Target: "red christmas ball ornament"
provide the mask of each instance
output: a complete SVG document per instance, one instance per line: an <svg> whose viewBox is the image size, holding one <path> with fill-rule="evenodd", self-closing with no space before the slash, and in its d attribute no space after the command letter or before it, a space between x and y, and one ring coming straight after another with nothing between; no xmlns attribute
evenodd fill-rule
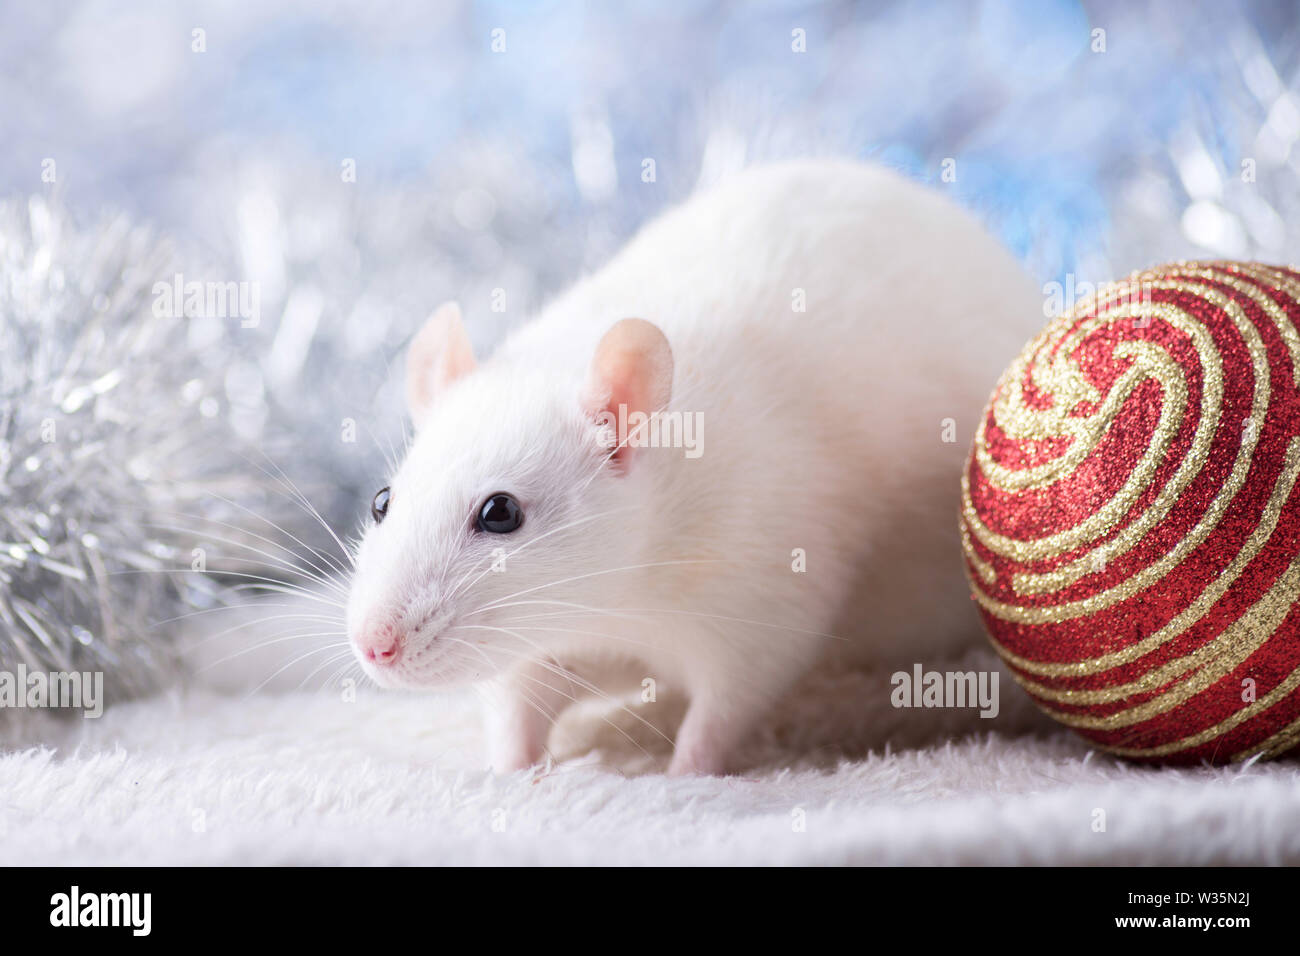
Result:
<svg viewBox="0 0 1300 956"><path fill-rule="evenodd" d="M1222 762L1284 755L1300 746L1300 333L1300 271L1248 263L1212 262L1167 265L1110 285L1049 324L1004 373L982 418L963 477L961 527L969 580L990 638L1016 679L1048 714L1108 751L1136 760L1173 763Z"/></svg>

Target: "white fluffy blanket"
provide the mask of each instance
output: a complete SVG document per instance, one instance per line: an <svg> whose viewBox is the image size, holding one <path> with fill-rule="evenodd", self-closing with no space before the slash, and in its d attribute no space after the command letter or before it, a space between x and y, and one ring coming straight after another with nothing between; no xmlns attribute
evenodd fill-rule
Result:
<svg viewBox="0 0 1300 956"><path fill-rule="evenodd" d="M668 745L633 718L588 706L561 720L551 746L561 760L542 772L495 777L481 769L479 728L473 699L400 696L363 688L353 703L330 691L226 695L195 689L112 708L100 720L29 718L0 729L0 864L799 864L1300 863L1300 780L1295 762L1190 770L1151 769L1117 762L1042 719L1004 676L1001 716L984 721L968 712L895 710L888 704L888 673L815 674L772 718L748 755L754 769L730 778L669 779L661 775ZM670 703L637 706L646 718L669 727L677 715ZM983 655L966 665L991 666Z"/></svg>

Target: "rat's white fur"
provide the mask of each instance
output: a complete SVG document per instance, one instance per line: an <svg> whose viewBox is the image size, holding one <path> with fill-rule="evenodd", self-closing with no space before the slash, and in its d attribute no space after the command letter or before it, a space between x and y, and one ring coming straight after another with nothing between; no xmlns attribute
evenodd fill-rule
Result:
<svg viewBox="0 0 1300 956"><path fill-rule="evenodd" d="M440 390L395 477L387 518L366 532L348 606L352 637L377 620L391 623L405 639L398 662L366 670L383 685L417 687L489 678L491 762L501 771L540 759L553 715L589 686L569 665L626 657L659 689L683 689L691 702L677 736L672 772L718 772L755 722L825 649L917 659L978 633L962 574L956 528L957 486L966 449L996 376L1041 321L1041 297L1010 255L947 198L876 167L817 160L756 169L652 222L601 271L577 284L507 340L487 362ZM675 365L669 409L703 415L703 455L690 460L680 448L637 448L622 468L611 465L583 399L596 344L617 319L646 318L666 335ZM513 493L525 508L525 525L510 536L474 533L471 518L489 494ZM796 549L806 556L806 572L794 571Z"/></svg>

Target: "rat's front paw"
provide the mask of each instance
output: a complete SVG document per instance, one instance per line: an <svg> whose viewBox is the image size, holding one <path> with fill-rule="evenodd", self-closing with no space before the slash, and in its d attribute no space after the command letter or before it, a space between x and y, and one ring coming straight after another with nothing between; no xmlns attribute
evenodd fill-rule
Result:
<svg viewBox="0 0 1300 956"><path fill-rule="evenodd" d="M545 753L544 748L540 743L533 745L519 737L494 741L489 746L489 766L496 774L508 774L530 768L542 762Z"/></svg>
<svg viewBox="0 0 1300 956"><path fill-rule="evenodd" d="M545 746L550 726L549 722L530 708L519 706L503 706L488 711L486 715L486 735L489 764L493 771L499 774L506 774L529 768L541 763L545 755Z"/></svg>
<svg viewBox="0 0 1300 956"><path fill-rule="evenodd" d="M727 770L726 754L717 748L705 746L681 747L680 743L675 750L667 771L669 776L721 776L726 774Z"/></svg>

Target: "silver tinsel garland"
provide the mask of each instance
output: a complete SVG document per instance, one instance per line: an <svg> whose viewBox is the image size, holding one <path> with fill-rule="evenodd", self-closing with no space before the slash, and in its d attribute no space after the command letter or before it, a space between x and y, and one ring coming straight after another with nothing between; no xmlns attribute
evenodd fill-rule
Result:
<svg viewBox="0 0 1300 956"><path fill-rule="evenodd" d="M228 503L261 490L242 460L219 387L231 355L228 329L155 310L154 282L172 274L172 254L148 232L116 217L80 229L43 198L0 204L0 670L104 672L105 697L110 702L155 686L172 668L174 642L157 625L187 610L210 607L220 596L211 577L192 571L212 559L205 537L233 508Z"/></svg>

